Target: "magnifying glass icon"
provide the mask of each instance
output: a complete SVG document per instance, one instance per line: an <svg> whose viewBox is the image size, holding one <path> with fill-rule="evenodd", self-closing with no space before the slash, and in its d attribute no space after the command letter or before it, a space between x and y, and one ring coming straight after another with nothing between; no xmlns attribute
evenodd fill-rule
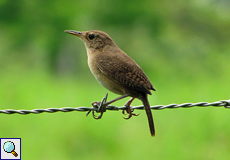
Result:
<svg viewBox="0 0 230 160"><path fill-rule="evenodd" d="M8 141L4 143L3 147L4 151L8 153L12 153L16 158L18 155L14 150L15 150L15 146L13 142L9 141Z"/></svg>

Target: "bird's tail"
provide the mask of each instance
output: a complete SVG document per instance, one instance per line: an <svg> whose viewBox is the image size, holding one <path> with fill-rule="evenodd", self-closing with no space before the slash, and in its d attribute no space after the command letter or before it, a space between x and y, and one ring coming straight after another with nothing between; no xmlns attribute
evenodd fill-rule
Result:
<svg viewBox="0 0 230 160"><path fill-rule="evenodd" d="M141 99L143 104L148 118L149 126L151 134L151 136L155 136L155 131L153 119L152 114L150 107L149 100L148 102L147 94L146 93L142 95L142 99Z"/></svg>

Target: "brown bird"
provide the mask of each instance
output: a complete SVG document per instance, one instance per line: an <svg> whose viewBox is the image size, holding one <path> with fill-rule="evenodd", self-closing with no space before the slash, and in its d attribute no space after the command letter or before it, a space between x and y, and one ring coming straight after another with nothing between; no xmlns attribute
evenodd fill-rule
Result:
<svg viewBox="0 0 230 160"><path fill-rule="evenodd" d="M105 107L113 102L128 96L133 97L124 105L128 107L127 112L129 114L128 119L133 115L137 115L131 112L130 106L131 102L136 98L140 99L144 106L148 119L151 135L155 137L155 132L153 119L148 100L147 95L150 94L151 96L151 90L155 90L149 79L137 63L118 47L109 35L101 31L85 31L81 32L70 30L64 30L68 33L76 36L80 38L84 43L87 51L88 59L88 64L90 69L92 73L99 83L112 92L113 92L122 96L110 101L102 105ZM101 118L102 114L97 118Z"/></svg>

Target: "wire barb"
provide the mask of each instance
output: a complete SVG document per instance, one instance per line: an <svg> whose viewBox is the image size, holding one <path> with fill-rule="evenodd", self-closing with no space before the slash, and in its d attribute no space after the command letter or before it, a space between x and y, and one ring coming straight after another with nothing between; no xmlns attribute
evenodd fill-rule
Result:
<svg viewBox="0 0 230 160"><path fill-rule="evenodd" d="M103 112L106 112L106 106L102 106L105 104L103 103L106 103L108 95L108 94L107 92L105 96L102 100L102 102L98 102L98 101L92 103L92 108L95 108L96 110L96 112L100 112L100 115L98 116L96 116L94 110L92 110L92 114L94 119L101 119L101 118L103 114ZM88 111L86 115L87 117L88 115L91 111Z"/></svg>
<svg viewBox="0 0 230 160"><path fill-rule="evenodd" d="M14 113L25 115L33 113L33 114L37 114L47 112L47 113L64 112L81 111L86 112L84 111L88 111L87 115L92 111L101 112L100 110L100 106L94 105L94 106L90 108L88 107L78 107L74 108L70 107L56 108L38 109L30 110L14 110L12 109L0 110L0 114L16 114ZM190 103L177 104L161 105L151 106L150 108L154 110L159 110L169 108L189 108L197 106L200 107L206 107L210 106L221 107L229 108L230 110L230 99L228 100L222 100L210 103L206 102ZM112 105L108 105L106 108L106 110L116 110L116 111L121 110L125 110L128 108L125 106L121 107L117 107ZM131 107L132 111L134 109L143 110L145 106L141 105L139 106L135 106ZM107 95L103 98L102 102L106 101L107 97Z"/></svg>

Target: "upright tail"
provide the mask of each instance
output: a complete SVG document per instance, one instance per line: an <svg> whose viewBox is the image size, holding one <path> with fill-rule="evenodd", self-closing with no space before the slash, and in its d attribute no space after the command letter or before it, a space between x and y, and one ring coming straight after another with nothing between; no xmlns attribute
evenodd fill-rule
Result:
<svg viewBox="0 0 230 160"><path fill-rule="evenodd" d="M147 94L146 93L142 95L142 99L141 100L145 108L146 113L148 118L149 126L151 134L151 136L155 136L155 131L153 119L152 114L150 107L149 100L148 102Z"/></svg>

